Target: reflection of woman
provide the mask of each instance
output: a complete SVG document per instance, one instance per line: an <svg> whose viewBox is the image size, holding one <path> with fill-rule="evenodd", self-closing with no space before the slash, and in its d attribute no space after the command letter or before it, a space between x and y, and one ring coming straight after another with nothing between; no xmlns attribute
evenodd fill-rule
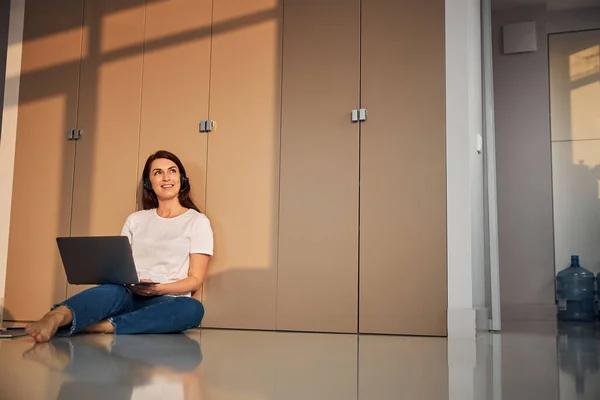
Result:
<svg viewBox="0 0 600 400"><path fill-rule="evenodd" d="M150 335L141 337L93 335L81 335L71 338L60 338L48 343L37 344L31 349L24 353L23 358L43 364L49 368L60 371L68 377L61 385L58 399L72 399L85 397L91 399L133 399L142 396L147 399L146 393L151 393L153 398L158 395L170 399L198 399L201 395L199 376L196 371L202 360L202 355L199 343L186 335Z"/></svg>
<svg viewBox="0 0 600 400"><path fill-rule="evenodd" d="M79 332L127 334L179 332L199 326L204 314L203 305L190 295L200 289L205 277L209 259L213 251L213 236L209 220L198 209L190 197L190 184L181 161L172 152L158 151L147 159L143 172L143 210L131 214L126 221L121 234L129 238L140 281L157 283L127 287L115 285L101 285L84 291L57 305L39 321L29 324L25 331L38 342L48 341L53 335L66 336Z"/></svg>

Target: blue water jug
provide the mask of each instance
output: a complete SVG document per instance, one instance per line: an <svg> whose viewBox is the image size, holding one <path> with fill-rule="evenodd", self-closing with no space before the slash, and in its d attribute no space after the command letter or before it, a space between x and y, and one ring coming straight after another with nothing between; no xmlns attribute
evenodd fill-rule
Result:
<svg viewBox="0 0 600 400"><path fill-rule="evenodd" d="M595 278L593 273L581 267L579 263L579 256L573 255L571 258L571 265L566 269L557 273L556 283L557 318L561 321L584 322L590 322L595 321Z"/></svg>

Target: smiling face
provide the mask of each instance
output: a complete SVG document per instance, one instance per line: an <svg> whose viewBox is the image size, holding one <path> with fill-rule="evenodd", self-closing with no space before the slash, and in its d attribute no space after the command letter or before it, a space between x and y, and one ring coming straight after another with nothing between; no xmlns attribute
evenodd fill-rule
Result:
<svg viewBox="0 0 600 400"><path fill-rule="evenodd" d="M153 161L150 168L149 178L154 192L159 200L170 200L178 196L180 189L180 172L176 164L170 160L161 158Z"/></svg>

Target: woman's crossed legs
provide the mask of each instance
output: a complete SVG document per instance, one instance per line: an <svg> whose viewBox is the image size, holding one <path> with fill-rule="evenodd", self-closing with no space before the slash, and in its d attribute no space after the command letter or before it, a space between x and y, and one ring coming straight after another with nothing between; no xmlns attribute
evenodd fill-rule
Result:
<svg viewBox="0 0 600 400"><path fill-rule="evenodd" d="M204 307L199 301L190 297L174 297L170 296L148 297L138 296L124 286L114 285L101 285L84 291L54 306L51 311L40 320L27 325L26 332L38 342L45 342L55 335L60 336L70 336L78 332L113 333L117 334L170 333L179 332L199 326L204 314Z"/></svg>

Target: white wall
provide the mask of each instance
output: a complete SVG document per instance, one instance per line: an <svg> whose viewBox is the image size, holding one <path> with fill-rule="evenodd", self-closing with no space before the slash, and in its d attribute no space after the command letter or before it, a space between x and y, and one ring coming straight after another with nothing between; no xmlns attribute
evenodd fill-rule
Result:
<svg viewBox="0 0 600 400"><path fill-rule="evenodd" d="M12 0L11 3L6 70L2 124L2 130L0 142L0 169L3 173L3 177L0 181L0 321L2 320L3 302L5 290L6 267L7 257L9 225L12 195L12 190L17 121L19 88L19 81L15 79L9 79L20 75L24 8L24 0Z"/></svg>
<svg viewBox="0 0 600 400"><path fill-rule="evenodd" d="M483 176L482 155L477 152L478 135L482 135L482 108L480 4L479 0L446 0L446 115L447 159L448 243L448 332L450 337L475 335L477 320L487 323L487 315L485 307L483 196Z"/></svg>
<svg viewBox="0 0 600 400"><path fill-rule="evenodd" d="M547 33L558 33L582 30L599 29L600 27L600 4L593 8L580 10L556 12L549 12L547 15Z"/></svg>
<svg viewBox="0 0 600 400"><path fill-rule="evenodd" d="M495 116L497 166L500 279L503 325L512 320L553 319L554 307L552 202L548 104L547 98L548 82L545 6L493 13ZM502 26L506 23L536 20L538 52L510 55L502 55Z"/></svg>
<svg viewBox="0 0 600 400"><path fill-rule="evenodd" d="M547 34L569 30L588 29L600 26L600 13L598 9L548 13L545 6L493 11L495 118L498 196L498 214L500 265L500 282L503 323L522 320L555 320L554 287L554 245L549 100L549 84ZM502 26L510 22L535 21L537 28L537 51L532 53L502 55Z"/></svg>

